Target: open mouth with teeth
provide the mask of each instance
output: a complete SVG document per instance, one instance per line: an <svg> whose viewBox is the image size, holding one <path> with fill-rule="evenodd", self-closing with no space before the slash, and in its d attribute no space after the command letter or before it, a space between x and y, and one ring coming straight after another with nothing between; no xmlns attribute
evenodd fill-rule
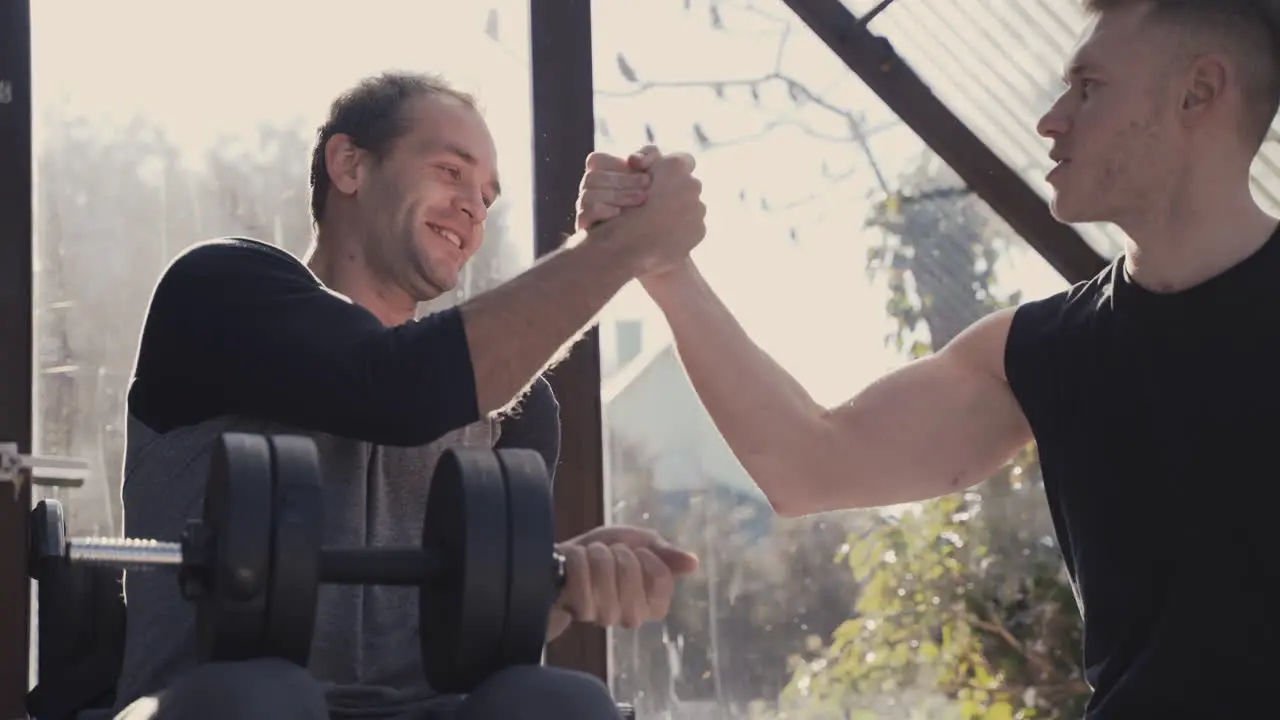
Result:
<svg viewBox="0 0 1280 720"><path fill-rule="evenodd" d="M427 223L427 227L433 232L449 242L459 249L461 249L463 244L462 240L457 234L450 230L442 227L433 223Z"/></svg>

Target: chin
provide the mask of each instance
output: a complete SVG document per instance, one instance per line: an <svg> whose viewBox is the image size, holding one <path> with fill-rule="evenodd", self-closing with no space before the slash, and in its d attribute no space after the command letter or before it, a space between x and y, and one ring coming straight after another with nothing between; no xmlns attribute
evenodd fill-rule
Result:
<svg viewBox="0 0 1280 720"><path fill-rule="evenodd" d="M425 294L430 294L432 298L453 291L458 285L459 278L457 274L451 273L438 272L431 268L422 268L418 281L419 288Z"/></svg>
<svg viewBox="0 0 1280 720"><path fill-rule="evenodd" d="M1068 196L1066 198L1062 192L1057 192L1051 203L1051 213L1055 219L1064 224L1073 224L1093 222L1099 220L1086 204L1074 200Z"/></svg>
<svg viewBox="0 0 1280 720"><path fill-rule="evenodd" d="M411 267L406 267L406 278L414 287L418 295L429 293L433 298L453 290L458 284L461 270L447 257L441 257L431 248L420 245L414 245Z"/></svg>

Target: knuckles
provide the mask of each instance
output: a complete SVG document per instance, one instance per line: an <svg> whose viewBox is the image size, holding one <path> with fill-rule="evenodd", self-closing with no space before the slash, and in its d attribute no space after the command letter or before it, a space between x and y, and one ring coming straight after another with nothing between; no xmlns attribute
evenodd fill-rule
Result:
<svg viewBox="0 0 1280 720"><path fill-rule="evenodd" d="M618 216L625 205L641 210L648 206L649 213L685 224L688 228L700 234L705 232L706 206L701 197L703 182L693 174L696 164L692 156L680 153L657 157L648 171L652 179L645 201L633 200L620 188L614 188L610 176L616 173L629 171L628 160L600 152L591 152L586 159L587 172L583 176L575 209L580 226L587 226ZM650 153L657 150L646 148Z"/></svg>
<svg viewBox="0 0 1280 720"><path fill-rule="evenodd" d="M615 157L607 153L597 151L593 151L586 156L585 163L585 167L587 171L626 170L628 166L625 159Z"/></svg>

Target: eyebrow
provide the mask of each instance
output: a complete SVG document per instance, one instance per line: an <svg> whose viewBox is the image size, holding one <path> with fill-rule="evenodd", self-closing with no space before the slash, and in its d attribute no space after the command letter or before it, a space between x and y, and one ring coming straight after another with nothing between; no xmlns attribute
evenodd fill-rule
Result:
<svg viewBox="0 0 1280 720"><path fill-rule="evenodd" d="M1090 75L1097 74L1101 69L1094 63L1087 60L1078 60L1071 63L1065 70L1061 78L1062 82L1069 85L1073 79L1086 75Z"/></svg>
<svg viewBox="0 0 1280 720"><path fill-rule="evenodd" d="M467 150L455 144L450 143L444 145L444 151L454 155L464 162L473 167L478 166L479 162L476 156ZM492 189L494 193L495 198L502 193L500 184L496 177L491 182Z"/></svg>

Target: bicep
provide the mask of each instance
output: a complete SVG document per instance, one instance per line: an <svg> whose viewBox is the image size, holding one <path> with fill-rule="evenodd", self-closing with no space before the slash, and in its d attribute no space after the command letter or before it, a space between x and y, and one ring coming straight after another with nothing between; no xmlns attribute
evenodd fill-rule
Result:
<svg viewBox="0 0 1280 720"><path fill-rule="evenodd" d="M967 488L989 477L1031 438L1029 425L1003 375L1003 355L1011 314L1002 312L981 320L935 355L913 362L878 380L848 403L827 413L828 444L826 475L830 480L830 492L861 506L877 506L928 499Z"/></svg>
<svg viewBox="0 0 1280 720"><path fill-rule="evenodd" d="M477 418L473 376L460 318L443 313L408 326L385 328L366 310L320 286L300 264L260 249L236 251L220 247L200 250L172 266L156 290L141 341L131 410L141 405L144 423L173 426L189 424L220 415L243 415L372 442L400 445L421 444Z"/></svg>

